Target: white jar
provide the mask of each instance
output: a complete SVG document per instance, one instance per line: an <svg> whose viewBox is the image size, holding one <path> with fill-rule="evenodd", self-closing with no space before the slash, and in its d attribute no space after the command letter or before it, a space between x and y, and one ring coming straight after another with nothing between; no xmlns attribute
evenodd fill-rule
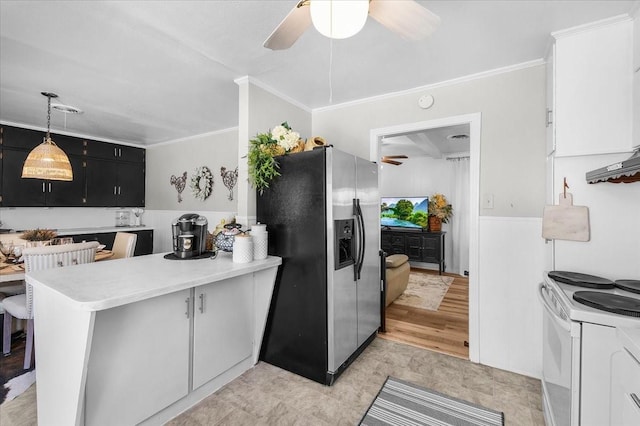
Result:
<svg viewBox="0 0 640 426"><path fill-rule="evenodd" d="M234 263L248 263L253 261L253 244L252 237L246 234L237 234L234 239L233 246L233 255L232 259Z"/></svg>

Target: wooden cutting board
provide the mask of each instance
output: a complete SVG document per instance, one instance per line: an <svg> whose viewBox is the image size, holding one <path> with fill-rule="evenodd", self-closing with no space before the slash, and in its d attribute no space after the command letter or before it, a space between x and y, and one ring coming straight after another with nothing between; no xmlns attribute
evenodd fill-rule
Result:
<svg viewBox="0 0 640 426"><path fill-rule="evenodd" d="M590 240L589 209L585 206L573 206L573 198L571 193L561 193L559 196L559 205L545 206L543 215L542 232L543 239L552 239L576 241L581 241L585 242Z"/></svg>

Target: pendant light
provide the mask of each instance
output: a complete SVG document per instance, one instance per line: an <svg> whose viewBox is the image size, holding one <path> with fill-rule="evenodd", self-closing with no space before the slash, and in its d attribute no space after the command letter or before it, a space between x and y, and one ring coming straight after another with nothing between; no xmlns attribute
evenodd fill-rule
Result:
<svg viewBox="0 0 640 426"><path fill-rule="evenodd" d="M368 17L369 7L369 0L312 0L310 3L310 13L314 27L322 34L327 37L334 39L342 39L350 37L358 33L364 26Z"/></svg>
<svg viewBox="0 0 640 426"><path fill-rule="evenodd" d="M51 140L50 131L51 98L58 98L57 94L46 92L40 93L48 98L47 132L44 141L30 152L24 163L22 174L22 178L29 178L49 180L69 181L73 181L73 174L70 162L66 154Z"/></svg>

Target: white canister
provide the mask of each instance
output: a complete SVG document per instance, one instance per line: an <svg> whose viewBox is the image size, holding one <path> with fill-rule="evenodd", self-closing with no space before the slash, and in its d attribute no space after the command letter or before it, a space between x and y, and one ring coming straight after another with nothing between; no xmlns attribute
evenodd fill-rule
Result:
<svg viewBox="0 0 640 426"><path fill-rule="evenodd" d="M252 230L253 248L254 252L253 253L254 260L259 260L266 259L268 254L268 232L255 233L254 234Z"/></svg>
<svg viewBox="0 0 640 426"><path fill-rule="evenodd" d="M251 234L254 236L258 234L266 233L266 225L264 224L257 223L251 227Z"/></svg>
<svg viewBox="0 0 640 426"><path fill-rule="evenodd" d="M232 259L234 263L248 263L253 261L253 244L252 237L246 234L238 234L234 236L233 249L233 255Z"/></svg>

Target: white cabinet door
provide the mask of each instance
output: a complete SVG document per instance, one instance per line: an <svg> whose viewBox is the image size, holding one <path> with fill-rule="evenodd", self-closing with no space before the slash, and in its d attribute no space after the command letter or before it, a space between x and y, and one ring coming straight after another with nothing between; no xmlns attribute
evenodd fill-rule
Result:
<svg viewBox="0 0 640 426"><path fill-rule="evenodd" d="M96 313L95 325L87 376L85 411L85 425L107 424L114 425L136 424L166 407L188 394L189 360L189 340L190 318L186 315L191 289L177 292Z"/></svg>
<svg viewBox="0 0 640 426"><path fill-rule="evenodd" d="M556 156L568 156L623 152L631 151L632 103L632 52L633 22L629 17L604 24L600 23L586 28L568 30L564 32L554 33L556 50L554 67L555 71L555 126Z"/></svg>
<svg viewBox="0 0 640 426"><path fill-rule="evenodd" d="M194 328L193 345L193 390L201 386L246 358L252 356L255 323L253 274L249 274L238 277L195 288Z"/></svg>
<svg viewBox="0 0 640 426"><path fill-rule="evenodd" d="M626 349L623 348L614 354L611 361L612 367L611 398L611 425L628 426L635 426L640 425L640 361L636 360Z"/></svg>
<svg viewBox="0 0 640 426"><path fill-rule="evenodd" d="M551 155L555 150L555 114L554 99L555 89L554 66L555 46L552 46L552 50L547 59L546 68L546 124L547 130L546 134L547 150L547 156Z"/></svg>

